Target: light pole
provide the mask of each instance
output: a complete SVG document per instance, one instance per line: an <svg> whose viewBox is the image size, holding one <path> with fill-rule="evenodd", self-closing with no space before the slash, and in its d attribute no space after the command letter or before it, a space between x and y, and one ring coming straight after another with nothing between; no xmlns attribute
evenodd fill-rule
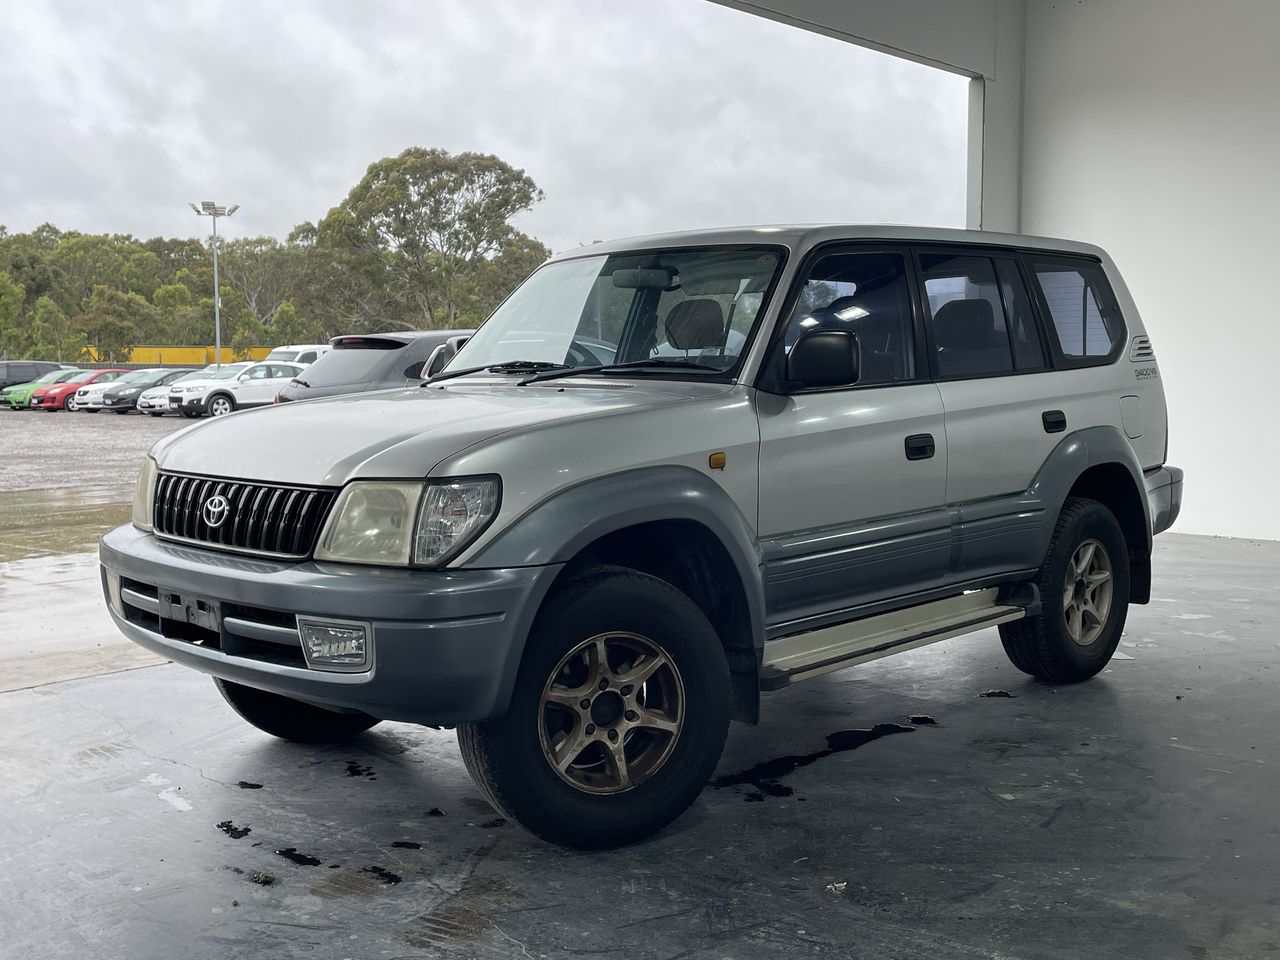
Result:
<svg viewBox="0 0 1280 960"><path fill-rule="evenodd" d="M197 215L208 216L212 219L213 229L212 249L213 253L213 274L215 317L215 368L220 370L221 354L220 291L218 273L217 218L233 216L239 208L238 203L228 207L218 206L212 201L202 201L198 207L194 202L188 204Z"/></svg>

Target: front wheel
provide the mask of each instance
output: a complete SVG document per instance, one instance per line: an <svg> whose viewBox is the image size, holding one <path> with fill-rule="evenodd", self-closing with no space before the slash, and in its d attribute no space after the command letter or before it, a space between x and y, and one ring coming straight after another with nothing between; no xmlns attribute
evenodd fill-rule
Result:
<svg viewBox="0 0 1280 960"><path fill-rule="evenodd" d="M459 745L470 773L497 809L546 841L582 849L620 846L646 837L673 821L694 801L714 769L728 733L729 675L720 639L703 613L687 596L665 581L621 567L599 567L569 582L548 598L531 632L508 711L499 718L458 726Z"/></svg>
<svg viewBox="0 0 1280 960"><path fill-rule="evenodd" d="M197 411L183 409L180 411L183 418L194 419L199 417L202 415Z"/></svg>
<svg viewBox="0 0 1280 960"><path fill-rule="evenodd" d="M1050 682L1077 682L1091 678L1104 668L1114 653L1125 625L1130 594L1128 546L1116 517L1105 505L1091 499L1070 498L1064 506L1035 582L1039 589L1043 609L1039 615L999 626L1002 643L1012 663L1023 672Z"/></svg>
<svg viewBox="0 0 1280 960"><path fill-rule="evenodd" d="M77 402L73 396L67 398L64 405L66 410L70 412L77 412L79 409Z"/></svg>
<svg viewBox="0 0 1280 960"><path fill-rule="evenodd" d="M290 698L215 677L216 687L229 705L245 720L262 731L285 740L304 743L326 743L347 740L374 726L380 720L363 713L340 713Z"/></svg>
<svg viewBox="0 0 1280 960"><path fill-rule="evenodd" d="M164 414L161 412L147 411L148 415L152 417L163 417Z"/></svg>
<svg viewBox="0 0 1280 960"><path fill-rule="evenodd" d="M231 398L224 395L218 395L208 402L208 411L211 417L223 417L235 411L235 403Z"/></svg>

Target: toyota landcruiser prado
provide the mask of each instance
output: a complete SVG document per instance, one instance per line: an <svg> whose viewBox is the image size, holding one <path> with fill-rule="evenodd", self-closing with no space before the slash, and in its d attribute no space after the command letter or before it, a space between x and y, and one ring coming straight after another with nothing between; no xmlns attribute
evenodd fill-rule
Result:
<svg viewBox="0 0 1280 960"><path fill-rule="evenodd" d="M824 226L702 232L598 244L553 258L520 286L435 376L418 386L278 406L198 425L158 441L141 470L131 523L109 532L100 545L104 588L114 622L141 646L212 675L223 696L249 723L284 739L321 742L353 736L384 719L457 727L462 756L481 789L502 813L549 841L586 848L626 843L665 826L693 801L716 766L731 719L756 723L761 691L994 625L1015 667L1052 683L1083 681L1102 669L1117 647L1129 604L1149 601L1152 539L1179 514L1182 472L1166 465L1166 408L1153 347L1125 285L1103 250L1079 243L963 231Z"/></svg>

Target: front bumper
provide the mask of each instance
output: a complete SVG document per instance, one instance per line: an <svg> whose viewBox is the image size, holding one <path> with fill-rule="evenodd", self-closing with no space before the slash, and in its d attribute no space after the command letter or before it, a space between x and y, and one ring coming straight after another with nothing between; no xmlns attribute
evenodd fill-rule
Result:
<svg viewBox="0 0 1280 960"><path fill-rule="evenodd" d="M31 409L36 409L57 410L64 409L65 403L66 395L51 396L47 395L33 396L29 405Z"/></svg>
<svg viewBox="0 0 1280 960"><path fill-rule="evenodd" d="M198 414L204 414L206 411L205 396L195 396L176 395L170 394L168 401L168 409L172 412L184 412Z"/></svg>
<svg viewBox="0 0 1280 960"><path fill-rule="evenodd" d="M137 404L137 396L131 397L103 397L101 401L98 405L102 410L132 410L136 408Z"/></svg>
<svg viewBox="0 0 1280 960"><path fill-rule="evenodd" d="M1182 495L1183 477L1183 469L1167 465L1145 472L1144 477L1153 534L1158 534L1168 529L1176 520L1180 512Z"/></svg>
<svg viewBox="0 0 1280 960"><path fill-rule="evenodd" d="M137 409L144 411L157 412L168 412L170 408L168 394L158 398L140 397L137 403Z"/></svg>
<svg viewBox="0 0 1280 960"><path fill-rule="evenodd" d="M224 679L325 706L363 711L377 718L446 725L484 719L505 712L532 618L561 565L488 570L425 571L310 562L290 563L234 555L168 543L126 524L107 533L100 545L103 583L111 616L124 635L164 657ZM296 615L368 622L372 626L370 670L358 674L308 668L301 655L301 645L281 641ZM155 598L162 592L208 601L219 612L216 632L158 616ZM124 588L116 605L112 577Z"/></svg>

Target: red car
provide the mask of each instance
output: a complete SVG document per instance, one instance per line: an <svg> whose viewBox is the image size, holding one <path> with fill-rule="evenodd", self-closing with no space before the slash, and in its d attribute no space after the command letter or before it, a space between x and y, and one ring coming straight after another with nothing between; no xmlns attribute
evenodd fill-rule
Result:
<svg viewBox="0 0 1280 960"><path fill-rule="evenodd" d="M72 411L76 410L75 401L75 392L85 385L106 380L112 380L129 371L119 368L112 369L86 370L63 382L47 385L36 390L32 395L30 402L30 409L41 409L51 412L63 409Z"/></svg>

